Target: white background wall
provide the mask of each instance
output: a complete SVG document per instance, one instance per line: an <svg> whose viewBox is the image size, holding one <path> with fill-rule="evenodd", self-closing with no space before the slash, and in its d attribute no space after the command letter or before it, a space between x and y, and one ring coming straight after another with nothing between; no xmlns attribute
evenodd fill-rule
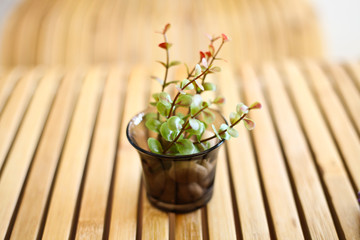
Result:
<svg viewBox="0 0 360 240"><path fill-rule="evenodd" d="M360 0L308 0L312 1L318 16L320 20L324 35L326 40L327 48L330 58L338 60L346 59L349 60L360 60ZM0 32L1 32L4 20L8 15L11 10L19 0L0 0Z"/></svg>
<svg viewBox="0 0 360 240"><path fill-rule="evenodd" d="M331 58L334 59L343 59L360 60L360 0L312 0L314 6L320 21L327 44L327 49Z"/></svg>

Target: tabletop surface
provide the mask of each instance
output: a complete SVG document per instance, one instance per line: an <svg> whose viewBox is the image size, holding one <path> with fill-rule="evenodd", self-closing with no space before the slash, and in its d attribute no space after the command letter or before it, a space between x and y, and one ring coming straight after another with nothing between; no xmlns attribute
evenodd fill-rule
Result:
<svg viewBox="0 0 360 240"><path fill-rule="evenodd" d="M141 166L138 155L128 142L125 135L125 128L131 117L145 108L152 91L159 89L149 77L155 70L140 66L131 67L117 66L109 67L97 66L86 69L37 68L33 69L0 69L0 239L180 239L360 239L360 212L356 195L360 184L360 63L355 62L342 64L305 62L285 62L277 65L265 64L254 68L249 65L227 66L212 80L218 82L219 91L228 99L222 110L226 116L239 101L250 103L257 100L263 103L263 109L250 114L257 124L251 133L239 126L240 136L226 143L219 153L213 198L206 207L188 214L165 213L152 207L147 200L141 177Z"/></svg>

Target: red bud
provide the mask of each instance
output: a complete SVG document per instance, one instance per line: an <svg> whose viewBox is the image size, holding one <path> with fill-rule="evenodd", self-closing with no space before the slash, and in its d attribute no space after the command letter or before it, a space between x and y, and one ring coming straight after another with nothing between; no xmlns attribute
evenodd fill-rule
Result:
<svg viewBox="0 0 360 240"><path fill-rule="evenodd" d="M160 43L159 46L159 47L164 49L168 49L173 45L171 43L163 42L164 43Z"/></svg>
<svg viewBox="0 0 360 240"><path fill-rule="evenodd" d="M211 54L212 57L214 55L215 49L213 45L211 43L209 46L209 51Z"/></svg>
<svg viewBox="0 0 360 240"><path fill-rule="evenodd" d="M168 22L168 24L166 24L164 28L162 33L165 34L166 34L166 33L170 27L171 26Z"/></svg>
<svg viewBox="0 0 360 240"><path fill-rule="evenodd" d="M222 41L225 42L229 41L229 39L225 34L221 34L222 37Z"/></svg>

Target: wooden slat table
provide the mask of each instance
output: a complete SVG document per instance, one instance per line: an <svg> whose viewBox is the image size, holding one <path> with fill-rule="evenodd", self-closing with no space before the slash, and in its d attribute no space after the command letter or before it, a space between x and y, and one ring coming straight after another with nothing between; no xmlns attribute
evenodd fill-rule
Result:
<svg viewBox="0 0 360 240"><path fill-rule="evenodd" d="M131 117L145 108L150 94L156 87L149 77L156 69L149 69L143 66L128 67L122 66L104 67L97 66L84 69L41 68L27 69L18 68L2 70L0 82L0 239L183 239L360 239L360 213L356 195L360 184L360 63L355 62L342 64L307 62L285 62L275 65L269 64L253 67L249 65L226 66L218 77L213 78L228 101L222 110L227 115L238 101L250 102L257 100L263 103L264 108L252 114L258 125L251 133L240 127L240 137L229 142L220 150L213 198L206 207L188 214L165 213L152 207L146 198L141 178L141 165L136 152L127 141L125 134L126 125Z"/></svg>

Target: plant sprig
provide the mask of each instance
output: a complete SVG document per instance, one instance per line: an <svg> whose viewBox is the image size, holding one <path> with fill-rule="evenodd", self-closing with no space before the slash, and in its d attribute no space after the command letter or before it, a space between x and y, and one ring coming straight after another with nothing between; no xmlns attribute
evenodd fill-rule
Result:
<svg viewBox="0 0 360 240"><path fill-rule="evenodd" d="M261 104L256 102L247 107L244 103L239 103L236 108L236 112L230 113L230 125L223 123L218 130L213 124L215 117L214 112L209 108L213 104L220 105L224 103L225 99L219 96L212 100L204 101L200 95L205 91L215 91L216 87L214 83L206 82L206 78L209 74L222 71L218 66L214 66L215 60L221 60L218 55L224 44L229 41L228 37L224 34L213 37L209 37L210 43L206 52L200 51L200 58L199 62L195 64L191 71L186 64L187 72L187 77L179 83L177 81L167 82L170 67L181 64L177 61L170 62L170 57L169 50L172 45L168 40L166 34L171 25L167 23L161 33L164 38L164 42L160 43L159 47L166 50L166 63L159 61L165 68L164 80L153 76L162 86L161 92L153 94L154 102L150 103L157 108L157 113L150 113L146 115L146 127L154 132L158 133L158 138L148 138L148 144L150 151L160 154L181 155L191 154L205 150L211 146L209 141L216 138L228 140L239 135L237 131L234 127L242 121L247 129L252 130L255 126L254 121L248 118L249 111L261 108ZM169 84L178 84L175 86L178 91L173 99L164 90ZM205 138L202 137L210 124L215 135ZM221 40L216 49L216 45L217 40Z"/></svg>

